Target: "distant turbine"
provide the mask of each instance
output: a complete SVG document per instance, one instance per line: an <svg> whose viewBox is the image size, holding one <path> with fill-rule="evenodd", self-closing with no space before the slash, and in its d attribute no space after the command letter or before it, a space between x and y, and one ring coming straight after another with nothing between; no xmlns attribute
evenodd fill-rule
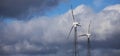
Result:
<svg viewBox="0 0 120 56"><path fill-rule="evenodd" d="M91 56L90 47L90 39L91 33L90 33L91 21L90 21L87 31L87 33L85 34L79 35L82 36L86 36L87 38L87 47L88 51L87 52L87 56Z"/></svg>
<svg viewBox="0 0 120 56"><path fill-rule="evenodd" d="M81 23L78 23L75 19L72 7L72 4L71 7L71 11L73 20L73 24L67 37L67 40L69 38L72 31L74 28L74 56L77 56L78 52L77 51L77 27L82 25L79 24Z"/></svg>

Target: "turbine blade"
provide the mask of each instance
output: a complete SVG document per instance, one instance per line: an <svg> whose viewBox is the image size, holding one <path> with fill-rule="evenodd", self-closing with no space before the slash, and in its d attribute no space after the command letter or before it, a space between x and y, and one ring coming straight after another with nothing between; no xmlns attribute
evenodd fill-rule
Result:
<svg viewBox="0 0 120 56"><path fill-rule="evenodd" d="M87 35L88 34L90 34L90 30L91 24L91 19L88 27Z"/></svg>
<svg viewBox="0 0 120 56"><path fill-rule="evenodd" d="M75 23L75 19L72 7L72 4L71 7L71 11L73 20Z"/></svg>
<svg viewBox="0 0 120 56"><path fill-rule="evenodd" d="M83 35L78 35L81 36L88 36L85 34L81 34Z"/></svg>
<svg viewBox="0 0 120 56"><path fill-rule="evenodd" d="M72 26L69 33L67 37L68 40L69 38L71 33L74 27L75 26Z"/></svg>

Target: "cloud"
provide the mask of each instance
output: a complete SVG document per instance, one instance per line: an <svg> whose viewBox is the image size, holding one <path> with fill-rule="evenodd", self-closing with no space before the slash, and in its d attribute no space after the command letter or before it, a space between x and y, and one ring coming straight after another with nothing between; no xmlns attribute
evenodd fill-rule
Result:
<svg viewBox="0 0 120 56"><path fill-rule="evenodd" d="M49 10L55 8L55 5L56 7L59 3L64 2L66 1L64 0L1 0L0 3L0 16L5 17L9 17L15 19L19 18L19 19L30 16L32 15L30 14L34 15L32 14L37 14L41 15L45 14L46 10L49 9Z"/></svg>
<svg viewBox="0 0 120 56"><path fill-rule="evenodd" d="M23 21L15 20L9 23L4 23L4 22L0 24L0 55L15 56L15 55L22 56L30 56L34 55L35 56L39 55L44 56L72 56L73 42L73 32L71 35L69 39L67 41L66 37L72 24L72 19L70 11L68 11L68 12L62 15L57 16L52 18L43 16L37 17L35 17L28 21ZM91 25L92 35L91 39L92 55L95 56L105 56L109 55L113 56L114 55L119 56L120 44L119 46L120 34L120 26L119 28L120 22L120 13L118 9L119 9L119 4L115 5L114 5L106 7L106 8L99 13L95 13L88 7L84 5L81 5L74 9L75 18L82 24L82 28L78 28L78 35L84 33L86 33L86 28L88 27L89 21L90 20L92 20L92 27ZM81 55L85 56L86 54L86 38L84 37L78 37L80 54ZM112 7L116 7L113 9L108 9Z"/></svg>
<svg viewBox="0 0 120 56"><path fill-rule="evenodd" d="M118 4L114 5L116 6L109 6L104 9L105 10L110 10L108 11L112 10L116 11L120 13L120 5Z"/></svg>

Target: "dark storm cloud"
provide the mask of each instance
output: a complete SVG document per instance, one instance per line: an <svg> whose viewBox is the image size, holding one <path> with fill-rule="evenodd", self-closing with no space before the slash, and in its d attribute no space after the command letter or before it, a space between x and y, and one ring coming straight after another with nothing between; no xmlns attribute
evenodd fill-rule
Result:
<svg viewBox="0 0 120 56"><path fill-rule="evenodd" d="M110 38L105 39L107 40L97 41L91 41L92 49L120 49L120 44L119 46L120 42L119 39L120 41L120 32L116 32L116 33L106 36Z"/></svg>
<svg viewBox="0 0 120 56"><path fill-rule="evenodd" d="M43 15L46 10L49 10L56 6L61 2L63 2L63 0L0 0L0 16L7 17L17 18L27 16L30 14L38 13L42 15Z"/></svg>
<svg viewBox="0 0 120 56"><path fill-rule="evenodd" d="M45 55L56 54L58 52L59 48L56 44L52 44L46 45L37 44L37 45L32 42L32 44L30 40L30 42L27 40L22 40L24 41L15 42L17 43L8 44L2 43L0 47L0 55L11 55L18 54L31 55Z"/></svg>

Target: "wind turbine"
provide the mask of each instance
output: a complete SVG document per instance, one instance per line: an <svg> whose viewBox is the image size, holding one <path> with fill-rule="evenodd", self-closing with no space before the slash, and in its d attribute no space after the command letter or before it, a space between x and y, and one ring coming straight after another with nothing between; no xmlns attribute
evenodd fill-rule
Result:
<svg viewBox="0 0 120 56"><path fill-rule="evenodd" d="M71 10L73 22L73 24L67 37L67 40L69 38L72 31L74 28L74 56L77 56L78 52L77 51L77 27L82 25L79 24L81 23L78 23L75 19L72 7L72 4L71 6Z"/></svg>
<svg viewBox="0 0 120 56"><path fill-rule="evenodd" d="M86 36L87 38L87 47L88 51L87 52L87 56L91 56L90 47L90 39L91 33L90 33L91 21L90 21L87 31L87 33L85 34L79 35L82 36Z"/></svg>

